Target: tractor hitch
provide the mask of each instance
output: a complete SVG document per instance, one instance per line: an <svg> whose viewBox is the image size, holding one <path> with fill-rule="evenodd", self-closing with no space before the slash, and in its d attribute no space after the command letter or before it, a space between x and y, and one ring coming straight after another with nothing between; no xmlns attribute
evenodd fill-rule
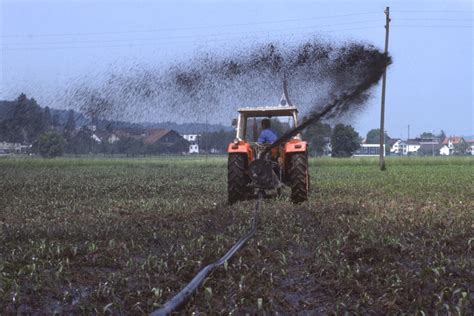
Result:
<svg viewBox="0 0 474 316"><path fill-rule="evenodd" d="M275 167L279 167L277 163L270 160L264 159L256 159L249 164L249 174L252 181L251 186L261 189L273 189L281 187L282 185L277 175L274 170Z"/></svg>

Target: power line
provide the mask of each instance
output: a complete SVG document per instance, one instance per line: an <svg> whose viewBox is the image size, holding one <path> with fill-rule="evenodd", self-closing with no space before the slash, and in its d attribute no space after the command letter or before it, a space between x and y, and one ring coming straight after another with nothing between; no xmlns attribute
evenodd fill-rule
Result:
<svg viewBox="0 0 474 316"><path fill-rule="evenodd" d="M409 13L474 13L474 11L470 10L392 10L392 12Z"/></svg>
<svg viewBox="0 0 474 316"><path fill-rule="evenodd" d="M0 37L4 38L13 37L45 37L68 36L98 35L119 34L137 33L141 33L167 31L192 30L199 29L220 28L224 27L245 26L249 26L267 24L272 24L290 22L296 22L335 18L342 17L376 14L380 13L375 11L369 11L371 12L366 12L346 14L328 16L324 16L304 19L292 19L269 21L249 23L227 24L222 25L204 26L183 27L177 28L168 28L154 29L142 30L120 31L98 32L70 33L60 33L38 34L23 34L1 35Z"/></svg>
<svg viewBox="0 0 474 316"><path fill-rule="evenodd" d="M397 22L398 20L409 21L473 21L473 19L471 18L466 19L462 19L438 18L397 18Z"/></svg>
<svg viewBox="0 0 474 316"><path fill-rule="evenodd" d="M395 24L391 26L398 27L402 27L421 28L462 28L471 28L474 26L470 25L407 25L399 24Z"/></svg>
<svg viewBox="0 0 474 316"><path fill-rule="evenodd" d="M33 47L25 47L3 48L0 47L0 50L5 51L33 50L46 50L69 49L98 48L105 48L134 47L152 46L167 45L171 45L192 43L199 42L199 43L216 42L228 41L229 38L222 38L218 39L214 39L186 41L170 42L148 43L142 44L138 43L134 44L108 45L101 45L79 46L71 46L49 47L43 47L39 46ZM317 34L321 32L336 32L350 30L373 29L380 29L380 26L366 26L364 27L346 28L342 29L324 30L301 33L298 33L298 35L313 35ZM235 40L244 39L248 39L257 38L254 36L240 36L229 39ZM292 33L283 33L279 35L296 35L293 31Z"/></svg>
<svg viewBox="0 0 474 316"><path fill-rule="evenodd" d="M273 32L279 32L291 30L310 29L321 27L331 27L344 25L359 24L367 23L372 22L379 22L381 19L373 19L371 20L357 21L338 23L334 24L320 25L316 25L279 29L265 30L245 32L220 33L200 35L200 37L209 37L228 36L246 34L262 33ZM196 38L196 35L184 35L182 36L173 36L152 38L130 39L99 40L73 41L44 42L33 43L35 45L56 45L60 44L101 43L125 42L132 41L152 41L166 39L192 38ZM31 45L32 43L11 43L5 45Z"/></svg>

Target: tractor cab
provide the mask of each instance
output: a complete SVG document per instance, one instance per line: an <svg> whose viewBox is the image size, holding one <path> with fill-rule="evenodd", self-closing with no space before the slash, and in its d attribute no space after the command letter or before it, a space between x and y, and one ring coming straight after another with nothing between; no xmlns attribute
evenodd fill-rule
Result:
<svg viewBox="0 0 474 316"><path fill-rule="evenodd" d="M301 140L301 135L299 134L282 144L274 147L270 144L262 144L257 141L261 131L261 119L270 119L271 125L270 129L279 137L289 130L297 126L298 122L298 109L293 106L270 106L266 107L241 108L238 111L238 118L232 121L236 131L236 137L232 143L228 145L228 192L229 202L233 203L255 193L256 189L272 190L276 189L279 193L285 184L292 188L292 201L299 202L306 200L309 186L309 176L307 170L307 143Z"/></svg>
<svg viewBox="0 0 474 316"><path fill-rule="evenodd" d="M289 129L297 126L298 120L298 112L297 108L288 106L284 107L280 106L268 107L244 108L238 109L239 116L234 125L236 129L236 139L252 142L257 142L259 131L260 133L260 121L265 118L272 120L272 129L276 131L278 135L285 132Z"/></svg>

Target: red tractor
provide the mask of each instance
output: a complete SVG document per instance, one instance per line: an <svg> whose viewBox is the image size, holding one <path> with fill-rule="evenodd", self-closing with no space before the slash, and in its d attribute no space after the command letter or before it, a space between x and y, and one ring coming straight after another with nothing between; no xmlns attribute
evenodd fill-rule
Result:
<svg viewBox="0 0 474 316"><path fill-rule="evenodd" d="M279 145L263 144L257 142L258 128L257 120L266 118L281 121L281 118L288 118L288 127L296 127L298 123L297 108L293 106L275 106L271 107L240 108L238 119L233 121L233 125L236 129L236 138L228 147L228 202L231 204L250 197L255 196L256 190L275 190L279 196L282 186L286 185L291 188L291 200L296 203L306 201L308 197L309 185L308 160L308 143L302 140L300 133ZM252 131L247 127L253 122Z"/></svg>

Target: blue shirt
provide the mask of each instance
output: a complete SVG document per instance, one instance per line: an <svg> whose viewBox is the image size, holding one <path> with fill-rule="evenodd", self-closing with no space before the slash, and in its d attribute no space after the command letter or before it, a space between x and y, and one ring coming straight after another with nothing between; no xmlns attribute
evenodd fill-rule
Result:
<svg viewBox="0 0 474 316"><path fill-rule="evenodd" d="M271 144L276 141L278 137L277 136L271 129L266 129L262 130L257 142L262 143L269 143Z"/></svg>

